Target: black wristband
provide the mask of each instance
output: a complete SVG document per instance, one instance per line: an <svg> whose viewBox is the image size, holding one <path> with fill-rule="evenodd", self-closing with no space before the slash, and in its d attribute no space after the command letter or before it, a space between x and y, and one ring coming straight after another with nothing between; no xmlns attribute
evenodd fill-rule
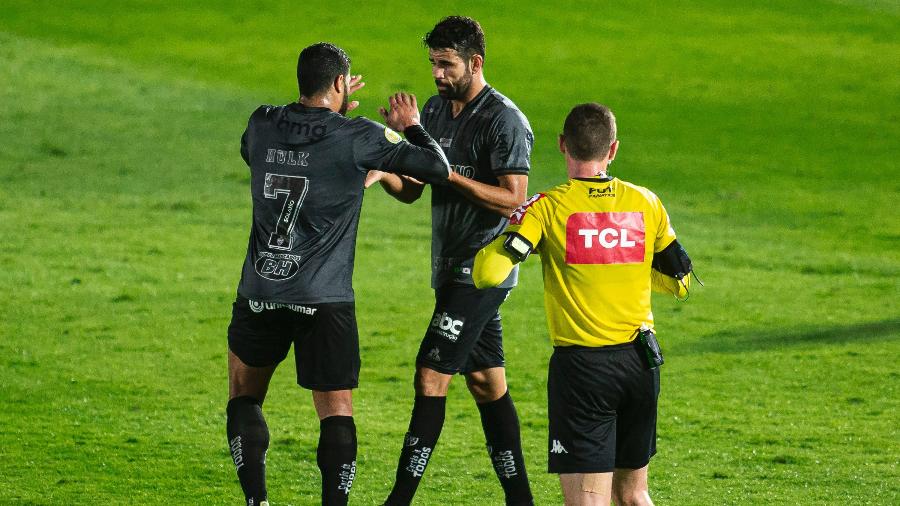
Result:
<svg viewBox="0 0 900 506"><path fill-rule="evenodd" d="M440 175L435 174L428 180L422 180L434 184L446 184L450 171L443 151L436 141L432 138L422 126L418 124L414 124L404 129L403 133L406 137L407 141L419 150L431 151L438 159L433 161L435 162L434 171L440 172ZM409 175L417 177L414 173Z"/></svg>
<svg viewBox="0 0 900 506"><path fill-rule="evenodd" d="M426 146L433 143L433 139L427 133L423 127L419 124L414 124L404 129L403 132L408 141L419 146Z"/></svg>
<svg viewBox="0 0 900 506"><path fill-rule="evenodd" d="M687 253L676 239L661 251L654 254L651 266L654 269L666 275L680 280L686 275L693 271L692 263Z"/></svg>

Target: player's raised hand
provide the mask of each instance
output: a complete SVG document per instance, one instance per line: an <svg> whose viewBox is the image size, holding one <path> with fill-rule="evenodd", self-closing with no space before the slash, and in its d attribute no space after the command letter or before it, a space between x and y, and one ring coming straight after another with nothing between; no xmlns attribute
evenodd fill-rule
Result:
<svg viewBox="0 0 900 506"><path fill-rule="evenodd" d="M350 96L354 93L366 85L362 80L362 75L351 75L348 85L348 96ZM354 100L348 103L347 112L351 111L359 106L359 101Z"/></svg>
<svg viewBox="0 0 900 506"><path fill-rule="evenodd" d="M389 97L389 102L390 108L386 110L383 106L379 111L388 126L394 130L398 131L402 131L411 126L419 124L419 113L415 95L399 92Z"/></svg>

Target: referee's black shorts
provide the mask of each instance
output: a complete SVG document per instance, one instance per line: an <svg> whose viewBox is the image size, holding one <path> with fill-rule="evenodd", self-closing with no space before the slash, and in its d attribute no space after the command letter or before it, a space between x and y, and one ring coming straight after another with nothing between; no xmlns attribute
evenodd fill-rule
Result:
<svg viewBox="0 0 900 506"><path fill-rule="evenodd" d="M257 302L238 296L233 305L232 319L228 331L229 348L244 363L253 367L264 367L278 364L285 359L293 343L296 366L297 383L304 388L319 391L331 391L357 388L360 366L359 343L354 302L307 304L278 304Z"/></svg>
<svg viewBox="0 0 900 506"><path fill-rule="evenodd" d="M548 469L550 473L597 473L612 472L615 468L636 469L646 466L656 451L656 435L657 401L659 393L659 368L647 369L643 358L634 343L595 348L581 347L556 347L550 361L548 381L548 412L549 416Z"/></svg>

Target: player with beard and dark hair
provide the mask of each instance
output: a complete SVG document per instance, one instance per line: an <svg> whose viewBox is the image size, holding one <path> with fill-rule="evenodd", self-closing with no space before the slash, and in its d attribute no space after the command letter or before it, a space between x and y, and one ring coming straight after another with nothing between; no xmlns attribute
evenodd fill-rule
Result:
<svg viewBox="0 0 900 506"><path fill-rule="evenodd" d="M522 454L518 417L507 387L499 308L518 279L516 269L496 289L476 290L471 275L475 254L503 231L513 210L525 200L533 135L527 119L512 102L487 84L483 74L485 55L484 33L472 18L453 16L441 20L425 37L438 95L430 98L422 110L423 126L441 145L453 169L448 185L432 188L432 284L437 302L417 357L414 406L397 469L395 482L386 505L410 504L443 427L447 390L454 374L462 373L480 411L488 452L508 504L533 504ZM402 176L371 173L367 185L379 179L386 191L405 203L414 201L422 195L423 185Z"/></svg>
<svg viewBox="0 0 900 506"><path fill-rule="evenodd" d="M229 401L227 407L227 436L230 450L248 506L268 505L264 467L270 434L261 410L272 375L293 344L298 385L310 390L320 424L317 463L322 475L322 505L345 505L356 471L357 438L352 412L352 389L357 387L360 362L352 277L356 237L366 175L369 170L397 171L431 183L445 184L451 170L440 148L419 124L419 113L414 96L398 93L390 98L386 119L405 133L407 142L398 133L364 117L348 118L343 114L359 105L348 97L363 85L360 76L350 76L350 60L343 50L325 42L303 49L298 60L299 101L285 106L260 106L251 116L241 141L241 155L249 167L253 217L247 253L228 331Z"/></svg>

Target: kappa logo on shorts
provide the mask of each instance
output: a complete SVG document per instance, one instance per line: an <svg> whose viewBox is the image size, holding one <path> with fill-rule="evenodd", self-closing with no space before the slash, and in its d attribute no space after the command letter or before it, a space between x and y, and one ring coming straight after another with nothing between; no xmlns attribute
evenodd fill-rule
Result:
<svg viewBox="0 0 900 506"><path fill-rule="evenodd" d="M552 443L552 447L550 451L550 453L558 454L562 454L564 453L568 454L567 450L562 445L559 440L553 440Z"/></svg>
<svg viewBox="0 0 900 506"><path fill-rule="evenodd" d="M434 315L429 328L435 333L455 343L458 339L464 324L466 318L452 316L446 312L436 313Z"/></svg>
<svg viewBox="0 0 900 506"><path fill-rule="evenodd" d="M427 355L430 360L439 361L441 360L440 353L440 351L438 347L433 347Z"/></svg>

